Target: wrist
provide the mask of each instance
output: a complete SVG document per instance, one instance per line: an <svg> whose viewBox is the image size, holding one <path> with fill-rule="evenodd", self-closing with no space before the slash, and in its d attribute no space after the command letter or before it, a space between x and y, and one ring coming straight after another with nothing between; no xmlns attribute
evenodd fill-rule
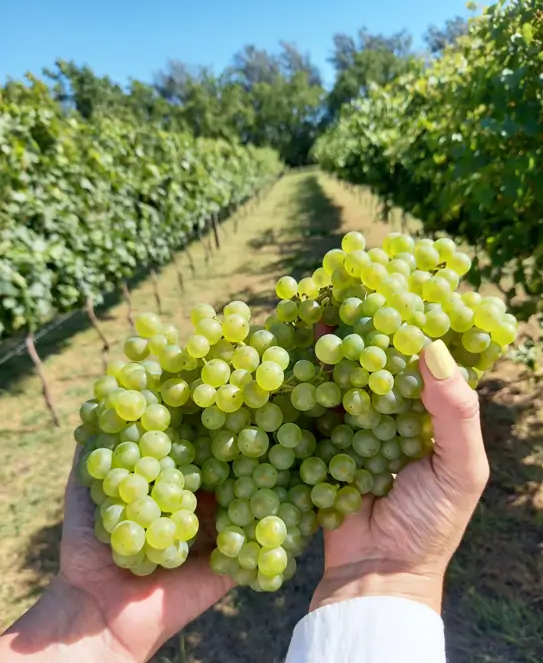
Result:
<svg viewBox="0 0 543 663"><path fill-rule="evenodd" d="M309 611L328 605L355 598L384 596L408 599L426 605L441 615L444 575L445 570L425 568L410 569L393 562L374 561L348 564L327 569L313 596Z"/></svg>
<svg viewBox="0 0 543 663"><path fill-rule="evenodd" d="M37 603L0 637L0 660L8 660L13 663L33 657L41 663L71 663L76 660L80 663L103 661L110 663L137 663L130 653L116 641L108 628L99 606L89 594L72 586L57 575Z"/></svg>

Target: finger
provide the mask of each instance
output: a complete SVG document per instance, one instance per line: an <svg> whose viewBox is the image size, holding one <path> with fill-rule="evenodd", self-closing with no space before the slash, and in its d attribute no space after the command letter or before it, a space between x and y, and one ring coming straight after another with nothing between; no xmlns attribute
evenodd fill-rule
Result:
<svg viewBox="0 0 543 663"><path fill-rule="evenodd" d="M436 472L459 491L466 492L481 493L488 479L489 469L481 432L478 397L476 392L468 386L444 343L440 339L426 347L421 356L420 369L425 385L421 398L432 419L435 442L433 464Z"/></svg>

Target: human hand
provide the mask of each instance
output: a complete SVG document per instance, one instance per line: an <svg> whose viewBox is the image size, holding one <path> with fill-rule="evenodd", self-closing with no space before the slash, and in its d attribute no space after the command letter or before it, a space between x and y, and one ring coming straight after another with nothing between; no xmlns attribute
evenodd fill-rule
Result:
<svg viewBox="0 0 543 663"><path fill-rule="evenodd" d="M426 348L421 357L420 368L425 384L422 399L432 418L435 442L434 454L408 466L399 473L391 493L383 498L364 497L361 512L347 518L341 528L325 533L325 573L314 595L310 610L335 602L361 596L398 596L422 602L440 613L443 581L447 565L459 544L488 479L489 467L482 439L477 394L467 385L443 342L438 340Z"/></svg>
<svg viewBox="0 0 543 663"><path fill-rule="evenodd" d="M0 638L0 659L13 662L32 653L41 653L40 661L106 661L110 663L137 663L145 661L170 637L213 604L230 589L233 584L228 577L215 575L209 567L209 557L215 538L214 516L215 504L212 495L200 494L197 512L200 520L199 536L184 565L174 570L161 570L143 578L135 577L128 571L119 568L112 562L110 549L96 540L93 530L93 505L86 489L77 484L73 470L67 485L59 573L38 603Z"/></svg>

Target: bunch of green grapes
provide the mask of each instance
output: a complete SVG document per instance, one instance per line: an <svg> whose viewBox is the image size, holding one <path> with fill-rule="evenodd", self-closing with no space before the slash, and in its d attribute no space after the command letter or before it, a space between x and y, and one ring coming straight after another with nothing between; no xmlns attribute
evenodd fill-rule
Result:
<svg viewBox="0 0 543 663"><path fill-rule="evenodd" d="M196 511L198 490L216 494L216 548L209 559L212 569L258 591L275 591L296 572L296 559L319 528L334 529L360 508L364 495L385 496L393 487L395 476L407 465L433 452L431 421L420 399L423 383L418 365L420 351L435 338L445 341L471 388L515 340L517 324L500 299L457 290L472 261L449 238L416 240L407 235L391 233L381 247L367 250L364 235L352 231L343 238L341 248L329 251L311 276L298 281L286 275L277 282L278 306L262 327L251 323L251 309L241 301L230 302L219 315L210 305L200 304L191 311L193 332L182 346L176 328L147 312L136 319L137 336L129 337L124 348L128 362L114 361L94 386L94 398L83 404L75 438L84 447L78 472L96 505L95 532L99 540L111 546L114 562L138 575L150 574L157 566L173 568L185 562L199 525Z"/></svg>

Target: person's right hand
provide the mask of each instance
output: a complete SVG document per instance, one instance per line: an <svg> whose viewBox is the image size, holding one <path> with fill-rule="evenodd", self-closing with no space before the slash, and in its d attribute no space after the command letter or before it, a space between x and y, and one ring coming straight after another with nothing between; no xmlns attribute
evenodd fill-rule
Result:
<svg viewBox="0 0 543 663"><path fill-rule="evenodd" d="M489 477L489 468L481 433L477 393L467 385L443 342L438 340L427 347L421 357L420 368L425 384L422 399L432 418L435 441L434 454L411 464L400 472L391 493L382 499L364 496L362 510L357 514L349 517L338 530L325 532L325 573L314 595L310 610L332 603L361 596L392 596L408 598L423 603L440 613L443 581L447 565L458 546Z"/></svg>

